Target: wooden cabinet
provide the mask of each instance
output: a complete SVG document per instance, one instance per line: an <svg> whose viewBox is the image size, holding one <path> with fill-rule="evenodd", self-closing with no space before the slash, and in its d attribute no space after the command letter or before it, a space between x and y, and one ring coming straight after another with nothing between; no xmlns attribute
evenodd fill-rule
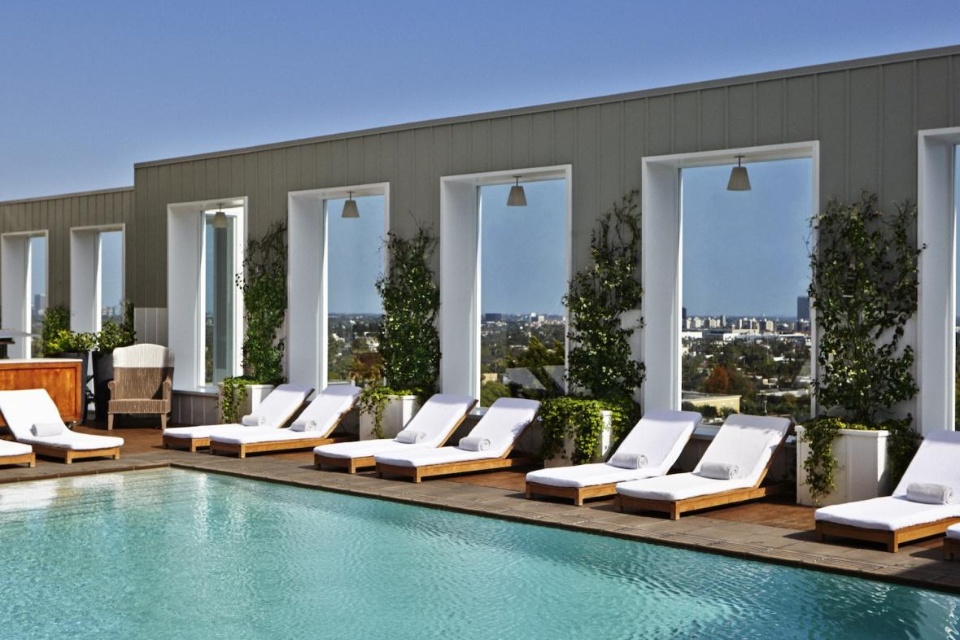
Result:
<svg viewBox="0 0 960 640"><path fill-rule="evenodd" d="M81 360L75 359L0 359L0 390L45 389L58 407L62 419L67 423L78 422L82 419L84 396L83 392L84 374L81 369ZM0 416L0 426L6 426L6 422Z"/></svg>

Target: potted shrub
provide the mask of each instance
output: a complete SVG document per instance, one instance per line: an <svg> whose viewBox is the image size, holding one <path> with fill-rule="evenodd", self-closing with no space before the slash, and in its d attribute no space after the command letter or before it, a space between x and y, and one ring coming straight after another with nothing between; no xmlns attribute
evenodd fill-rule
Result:
<svg viewBox="0 0 960 640"><path fill-rule="evenodd" d="M818 233L818 245L811 255L812 278L809 293L816 315L819 338L814 392L820 415L798 428L797 472L800 504L831 504L880 496L897 482L916 449L918 437L911 427L912 416L897 419L894 408L914 397L918 387L912 374L913 348L901 344L906 323L916 313L918 258L920 251L910 238L917 207L907 204L898 205L896 215L886 216L877 207L877 196L864 194L857 203L846 204L833 200L811 221Z"/></svg>
<svg viewBox="0 0 960 640"><path fill-rule="evenodd" d="M388 253L388 267L375 284L382 301L384 314L378 333L379 351L382 361L382 378L367 385L358 402L360 413L360 438L381 438L394 436L414 414L420 398L425 398L434 391L439 374L440 344L436 323L440 301L439 290L428 262L436 247L437 239L421 227L412 238L404 238L389 232L384 245Z"/></svg>
<svg viewBox="0 0 960 640"><path fill-rule="evenodd" d="M136 334L134 327L134 306L130 301L124 301L122 318L119 322L112 319L105 321L97 334L93 354L93 367L95 414L97 421L103 421L107 419L108 406L110 395L108 384L113 378L113 366L112 353L115 348L134 345Z"/></svg>
<svg viewBox="0 0 960 640"><path fill-rule="evenodd" d="M89 370L90 352L96 344L96 334L76 332L69 329L69 311L61 305L45 309L42 325L41 342L43 356L53 358L68 358L81 360L82 379L86 380ZM82 421L86 420L86 405L89 400L89 392L84 384L83 392L84 396L84 413Z"/></svg>
<svg viewBox="0 0 960 640"><path fill-rule="evenodd" d="M219 386L219 404L221 420L226 423L239 422L242 416L251 412L274 387L284 381L283 362L285 347L282 331L287 305L286 275L287 271L286 225L279 222L272 225L262 238L248 241L243 260L243 273L237 276L236 283L243 296L244 306L245 330L242 346L243 375L224 379Z"/></svg>
<svg viewBox="0 0 960 640"><path fill-rule="evenodd" d="M640 216L636 200L638 194L636 190L628 193L601 218L591 236L590 246L593 263L574 275L563 301L569 312L570 322L567 378L572 388L582 396L546 400L541 409L543 436L542 454L547 464L578 464L601 459L609 450L611 444L623 437L639 414L639 408L631 398L644 379L644 364L634 358L629 339L641 324L639 310L642 299L642 289L638 278L640 250Z"/></svg>

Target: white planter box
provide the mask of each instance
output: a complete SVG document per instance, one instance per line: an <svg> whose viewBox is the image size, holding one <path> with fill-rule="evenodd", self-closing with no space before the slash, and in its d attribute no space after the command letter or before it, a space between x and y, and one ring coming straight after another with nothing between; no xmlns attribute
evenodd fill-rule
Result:
<svg viewBox="0 0 960 640"><path fill-rule="evenodd" d="M561 450L557 455L544 460L544 468L568 466L573 464L572 460L575 449L575 444L572 437L566 437ZM603 422L603 429L601 435L601 445L599 455L594 459L587 462L602 462L606 457L610 449L612 441L612 416L611 412L607 410L602 410L601 414Z"/></svg>
<svg viewBox="0 0 960 640"><path fill-rule="evenodd" d="M260 384L250 384L246 386L246 394L239 413L240 417L250 414L264 399L275 387L274 385ZM219 409L223 404L223 384L219 382L218 387L218 414L222 416L222 412Z"/></svg>
<svg viewBox="0 0 960 640"><path fill-rule="evenodd" d="M833 444L833 453L837 460L837 467L835 471L835 489L829 494L822 497L819 506L824 506L868 499L888 494L887 439L889 435L889 430L869 431L841 429L837 438ZM809 445L802 440L803 426L797 426L796 466L797 486L797 504L815 506L807 484L803 464L809 452Z"/></svg>
<svg viewBox="0 0 960 640"><path fill-rule="evenodd" d="M419 409L419 404L416 396L410 395L406 396L391 396L384 410L381 428L385 438L393 438L413 417ZM359 418L359 440L366 440L378 438L374 433L374 421L371 415L361 412Z"/></svg>

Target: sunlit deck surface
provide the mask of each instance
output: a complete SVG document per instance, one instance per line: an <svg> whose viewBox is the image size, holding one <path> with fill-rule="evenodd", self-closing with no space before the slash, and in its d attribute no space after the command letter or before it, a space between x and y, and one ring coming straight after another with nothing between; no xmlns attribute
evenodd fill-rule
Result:
<svg viewBox="0 0 960 640"><path fill-rule="evenodd" d="M80 460L70 465L39 457L36 468L0 467L0 483L173 466L366 496L519 521L803 567L832 571L960 593L960 563L942 560L941 537L904 545L896 555L863 542L838 540L826 544L814 541L813 509L795 505L791 496L702 512L673 521L661 516L614 512L611 500L591 501L581 508L559 501L525 499L523 489L526 469L490 472L447 479L429 479L420 484L400 480L376 478L372 472L352 475L336 471L316 471L310 451L282 454L252 455L245 459L162 449L160 429L124 425L111 432L126 439L120 460ZM102 425L78 426L77 431L102 434L108 433Z"/></svg>

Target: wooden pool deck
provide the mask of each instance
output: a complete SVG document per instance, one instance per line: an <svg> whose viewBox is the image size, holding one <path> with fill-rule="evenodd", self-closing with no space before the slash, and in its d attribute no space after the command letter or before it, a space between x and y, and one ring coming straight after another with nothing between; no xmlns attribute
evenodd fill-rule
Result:
<svg viewBox="0 0 960 640"><path fill-rule="evenodd" d="M0 467L0 483L175 466L426 506L672 546L960 593L960 562L943 561L940 538L908 544L892 555L879 546L853 541L817 542L814 538L813 509L792 504L792 496L705 511L673 521L662 516L615 512L610 499L589 502L582 508L558 501L525 499L523 488L526 469L500 471L415 482L377 478L371 473L350 474L313 468L311 451L280 454L253 455L245 459L163 449L159 429L121 426L112 433L126 440L120 460L86 460L68 464L38 457L36 468ZM77 428L82 432L105 434L105 430L96 426Z"/></svg>

